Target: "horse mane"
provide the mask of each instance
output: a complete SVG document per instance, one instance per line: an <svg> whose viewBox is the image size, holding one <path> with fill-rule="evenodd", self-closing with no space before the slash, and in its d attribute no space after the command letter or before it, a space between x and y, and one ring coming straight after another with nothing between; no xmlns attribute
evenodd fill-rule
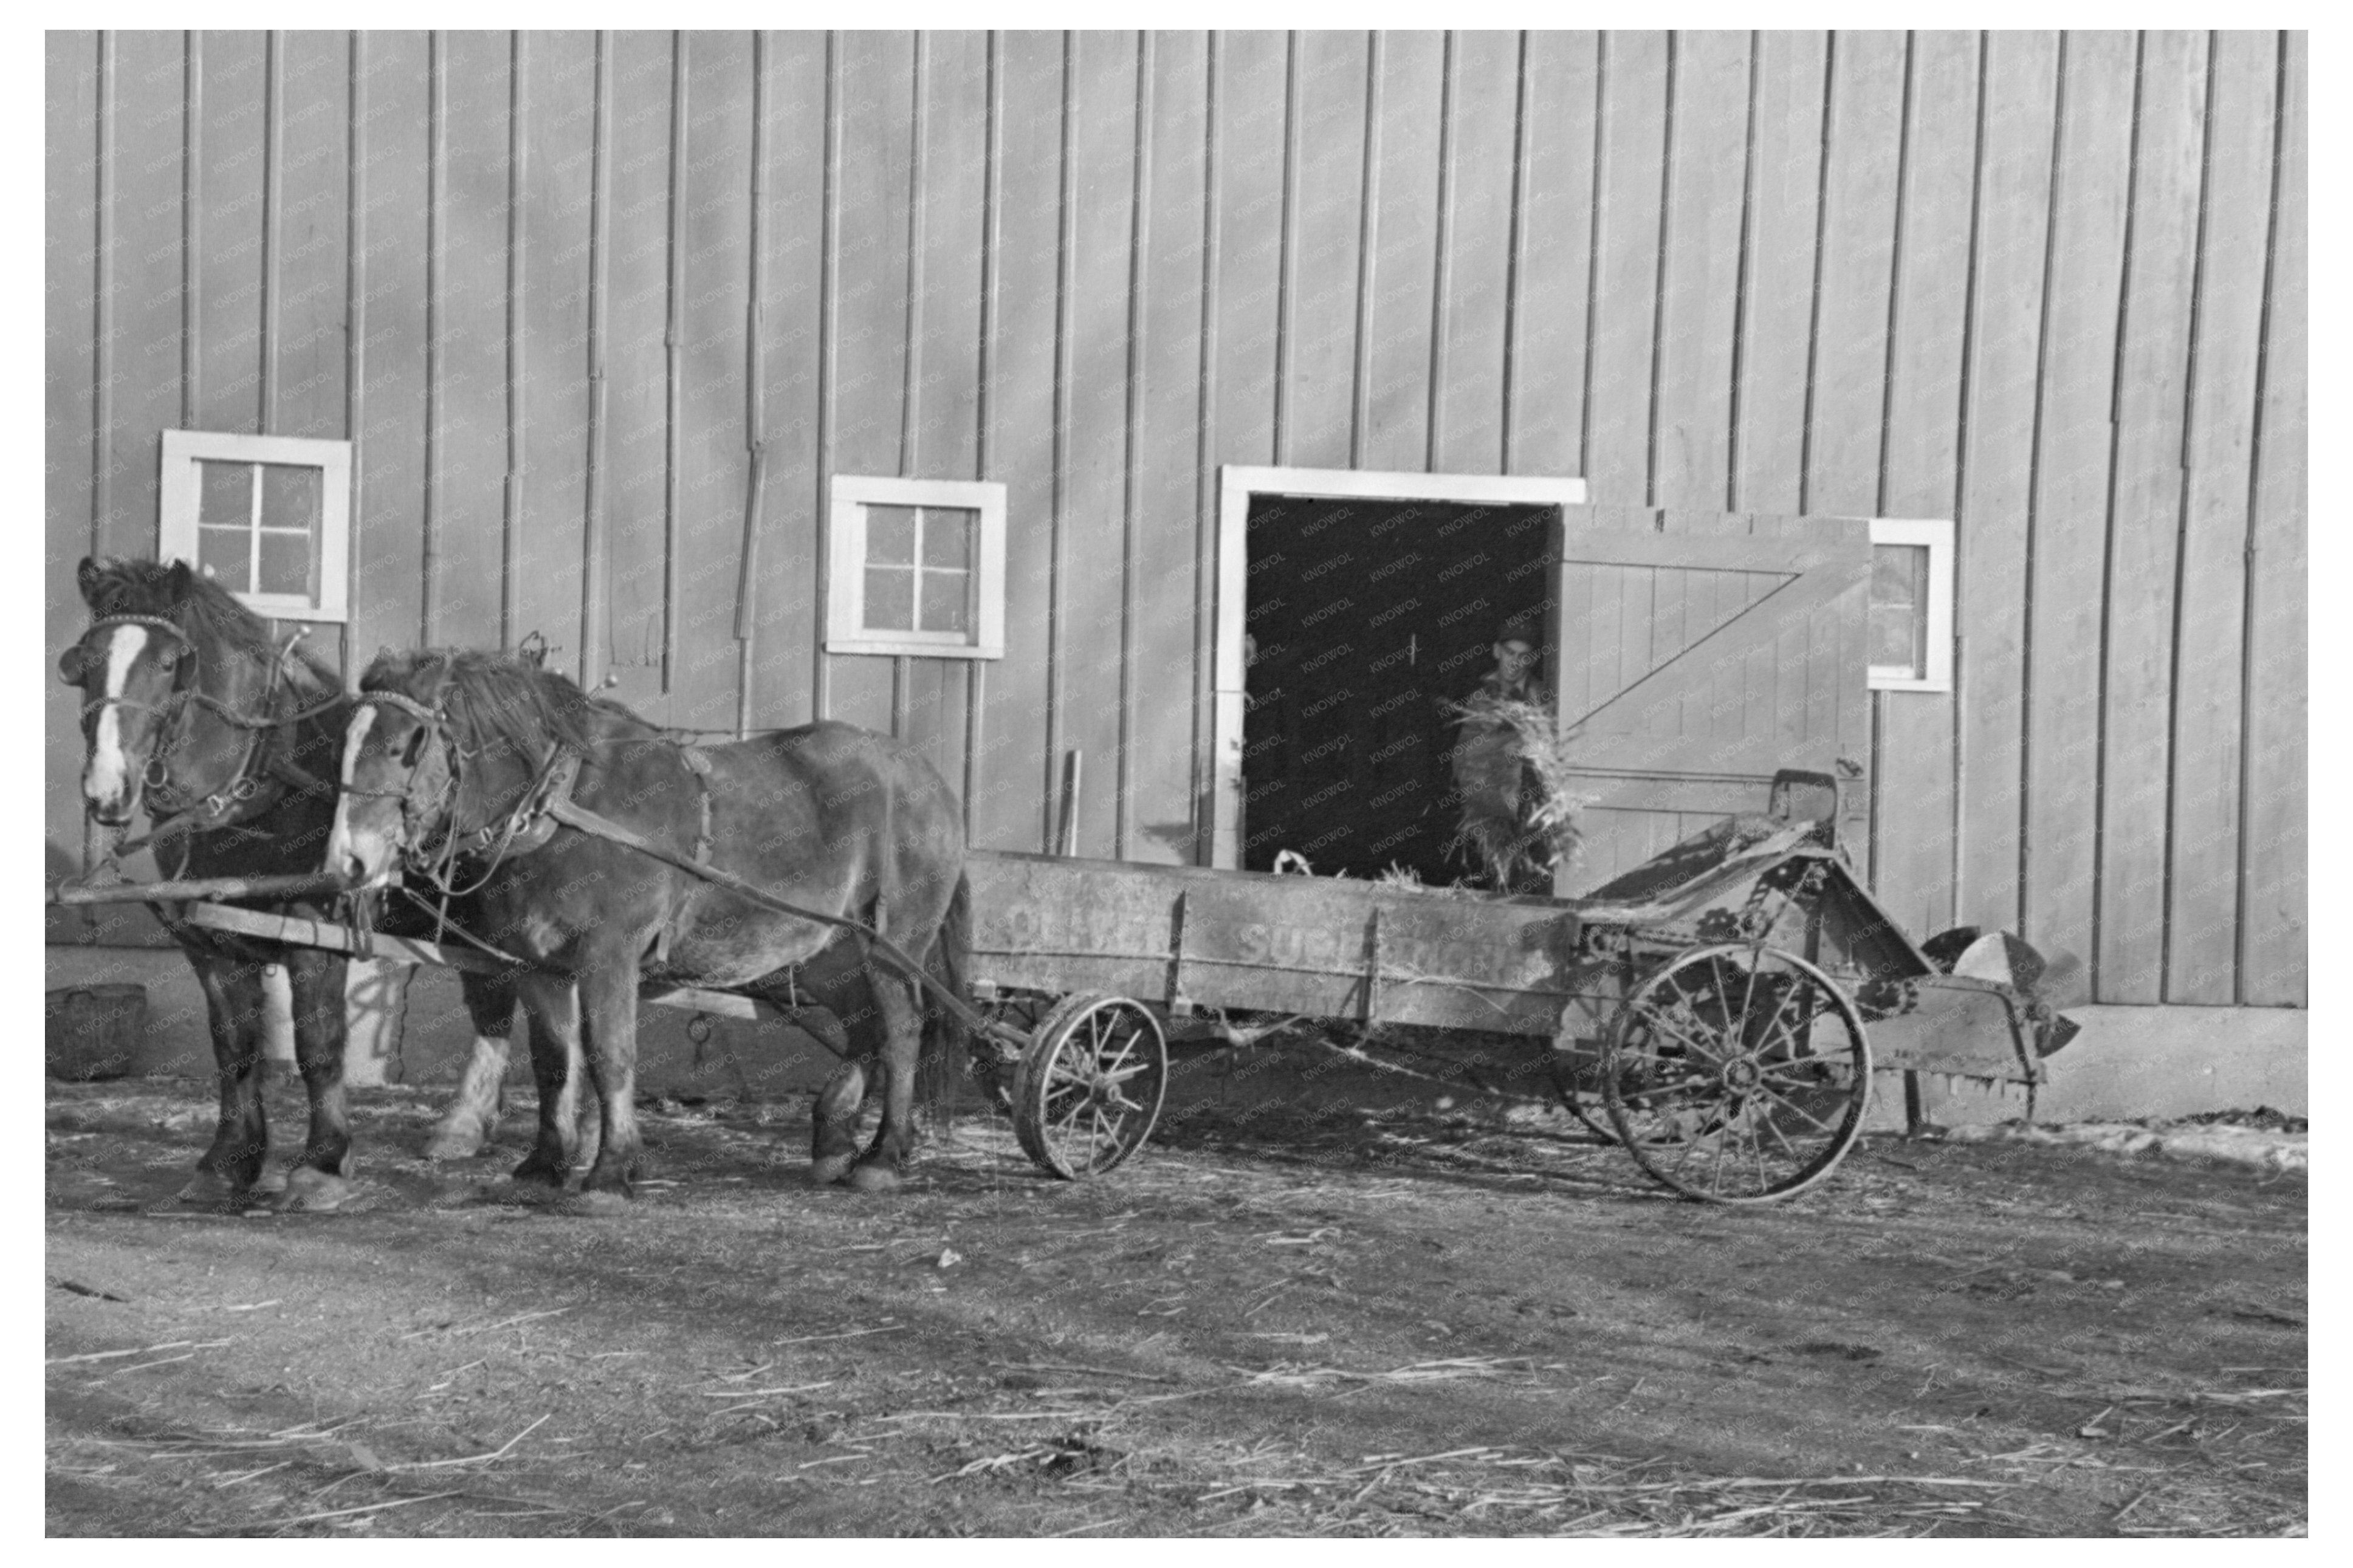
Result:
<svg viewBox="0 0 2353 1568"><path fill-rule="evenodd" d="M443 711L462 745L474 752L499 742L533 767L557 743L585 754L594 743L590 724L600 714L643 725L644 721L616 703L589 695L569 678L509 654L448 648L381 653L362 678L362 691L391 691Z"/></svg>
<svg viewBox="0 0 2353 1568"><path fill-rule="evenodd" d="M173 621L200 647L225 651L268 668L280 657L269 623L214 582L176 563L120 559L91 563L85 591L94 617L142 614ZM314 698L341 688L341 676L316 655L298 645L287 661L290 669L308 679L311 689L302 694Z"/></svg>

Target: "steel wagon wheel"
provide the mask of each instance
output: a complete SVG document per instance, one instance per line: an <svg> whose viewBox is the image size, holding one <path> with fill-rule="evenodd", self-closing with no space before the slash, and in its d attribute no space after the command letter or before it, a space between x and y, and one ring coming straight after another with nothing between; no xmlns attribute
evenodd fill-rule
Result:
<svg viewBox="0 0 2353 1568"><path fill-rule="evenodd" d="M1039 1024L1015 1073L1011 1093L1014 1126L1022 1149L1039 1167L1065 1179L1082 1179L1113 1170L1145 1142L1156 1123L1166 1089L1167 1059L1165 1034L1155 1016L1136 1002L1117 995L1083 994L1068 997Z"/></svg>
<svg viewBox="0 0 2353 1568"><path fill-rule="evenodd" d="M1654 1179L1691 1197L1726 1204L1763 1203L1792 1195L1827 1177L1860 1133L1870 1089L1870 1060L1863 1026L1853 1001L1822 970L1774 947L1735 942L1682 953L1649 978L1622 1006L1607 1047L1601 1087L1609 1116L1629 1152Z"/></svg>

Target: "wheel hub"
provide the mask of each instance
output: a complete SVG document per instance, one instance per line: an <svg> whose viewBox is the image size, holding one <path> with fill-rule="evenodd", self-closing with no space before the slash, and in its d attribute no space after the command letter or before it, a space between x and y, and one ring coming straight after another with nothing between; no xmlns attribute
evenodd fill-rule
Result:
<svg viewBox="0 0 2353 1568"><path fill-rule="evenodd" d="M1726 1060L1722 1068L1722 1081L1725 1089L1736 1093L1746 1093L1757 1088L1762 1079L1762 1069L1755 1058L1749 1056L1742 1056Z"/></svg>

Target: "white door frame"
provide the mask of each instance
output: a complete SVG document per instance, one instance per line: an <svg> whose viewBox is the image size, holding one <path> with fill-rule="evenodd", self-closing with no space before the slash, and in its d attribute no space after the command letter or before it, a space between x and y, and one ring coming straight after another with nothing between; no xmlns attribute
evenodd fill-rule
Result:
<svg viewBox="0 0 2353 1568"><path fill-rule="evenodd" d="M1218 554L1213 638L1214 662L1210 865L1224 868L1240 868L1245 679L1242 645L1248 578L1247 530L1250 503L1256 494L1508 505L1582 505L1588 500L1586 481L1577 478L1387 472L1221 464L1217 544Z"/></svg>

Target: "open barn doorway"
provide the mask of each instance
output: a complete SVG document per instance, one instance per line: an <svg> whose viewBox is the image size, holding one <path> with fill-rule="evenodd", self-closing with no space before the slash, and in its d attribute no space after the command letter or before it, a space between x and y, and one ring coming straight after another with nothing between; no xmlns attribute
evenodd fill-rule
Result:
<svg viewBox="0 0 2353 1568"><path fill-rule="evenodd" d="M1250 494L1244 521L1248 571L1244 616L1240 867L1268 871L1284 850L1303 858L1315 874L1371 879L1398 867L1430 883L1452 883L1467 871L1449 849L1458 824L1450 764L1457 721L1450 705L1470 696L1494 664L1491 651L1503 627L1517 625L1545 642L1556 507L1540 503L1262 491Z"/></svg>

